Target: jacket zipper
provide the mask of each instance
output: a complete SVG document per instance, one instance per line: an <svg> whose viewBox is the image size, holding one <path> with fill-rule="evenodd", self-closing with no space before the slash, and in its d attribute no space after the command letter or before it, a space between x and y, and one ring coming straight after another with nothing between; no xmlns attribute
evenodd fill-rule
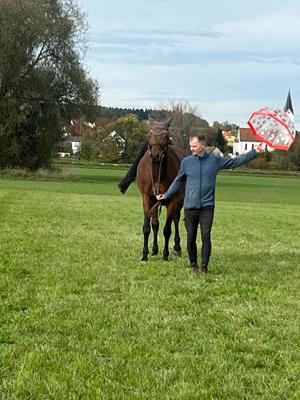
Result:
<svg viewBox="0 0 300 400"><path fill-rule="evenodd" d="M200 167L200 209L202 206L202 161L199 157Z"/></svg>

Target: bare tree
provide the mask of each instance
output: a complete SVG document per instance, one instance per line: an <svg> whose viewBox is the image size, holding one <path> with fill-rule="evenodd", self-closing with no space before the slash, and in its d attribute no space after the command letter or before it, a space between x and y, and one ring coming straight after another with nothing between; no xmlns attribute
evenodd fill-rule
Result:
<svg viewBox="0 0 300 400"><path fill-rule="evenodd" d="M200 117L198 106L190 104L187 100L181 101L170 100L168 104L164 106L161 106L162 111L167 112L172 116L171 129L172 138L177 145L185 149L189 148L189 137L191 128L196 127L205 129L209 128L208 122Z"/></svg>

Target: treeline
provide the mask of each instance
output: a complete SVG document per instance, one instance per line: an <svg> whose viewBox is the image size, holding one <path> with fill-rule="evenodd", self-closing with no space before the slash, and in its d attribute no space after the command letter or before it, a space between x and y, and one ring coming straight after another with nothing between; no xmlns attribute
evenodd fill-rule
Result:
<svg viewBox="0 0 300 400"><path fill-rule="evenodd" d="M138 118L138 115L131 113L118 118L114 116L110 118L106 116L98 117L93 125L88 124L82 119L73 120L72 125L66 126L66 132L74 136L79 136L81 141L80 150L76 155L79 159L91 161L130 163L134 160L142 142L146 142L149 129L149 125L147 120ZM202 134L206 135L209 146L216 147L221 150L224 155L232 152L232 148L228 146L223 136L222 131L229 130L234 133L238 131L238 126L227 122L219 123L215 121L213 125L209 126L208 122L202 119L191 112L187 112L183 107L177 104L178 107L169 112L172 116L172 120L170 130L170 134L175 144L189 151L189 137L191 133L196 134ZM282 151L266 152L256 159L247 165L247 168L266 170L285 170L300 171L300 136L297 134L297 140L289 151ZM59 151L63 151L72 154L71 142L61 142ZM148 110L155 115L156 110Z"/></svg>
<svg viewBox="0 0 300 400"><path fill-rule="evenodd" d="M71 123L65 127L65 133L76 137L80 137L80 151L75 155L81 159L108 162L133 162L142 142L147 141L149 126L148 115L159 121L171 117L170 135L174 143L178 146L189 151L189 138L191 133L196 134L202 134L206 135L209 145L218 147L223 153L227 147L222 133L223 125L219 124L210 127L208 122L196 115L189 104L175 103L170 110L147 110L141 117L136 113L127 114L128 111L137 111L133 109L107 108L103 107L98 109L104 111L109 110L108 114L104 112L98 115L92 124L86 121L82 118L73 119ZM71 147L71 143L65 140L59 146L58 151L66 153L72 153ZM125 114L120 117L116 116L120 114ZM148 111L147 119L141 118L146 117Z"/></svg>
<svg viewBox="0 0 300 400"><path fill-rule="evenodd" d="M97 113L99 117L114 119L119 119L117 118L123 117L130 114L135 115L141 120L147 120L150 116L154 114L155 110L151 109L145 109L125 108L111 107L99 106L97 109Z"/></svg>

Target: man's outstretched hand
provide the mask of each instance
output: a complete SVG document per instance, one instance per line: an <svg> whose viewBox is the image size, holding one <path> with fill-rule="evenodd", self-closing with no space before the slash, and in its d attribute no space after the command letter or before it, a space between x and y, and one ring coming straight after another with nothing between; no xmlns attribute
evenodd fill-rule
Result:
<svg viewBox="0 0 300 400"><path fill-rule="evenodd" d="M255 150L259 153L265 152L266 146L262 143L258 144L255 148Z"/></svg>

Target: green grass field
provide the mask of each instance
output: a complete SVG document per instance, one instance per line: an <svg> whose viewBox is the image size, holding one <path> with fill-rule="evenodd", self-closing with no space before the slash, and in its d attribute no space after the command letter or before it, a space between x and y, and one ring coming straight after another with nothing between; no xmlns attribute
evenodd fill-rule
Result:
<svg viewBox="0 0 300 400"><path fill-rule="evenodd" d="M118 193L117 183L125 171L78 167L75 171L81 178L73 181L49 181L0 179L1 220L0 241L0 299L1 303L0 354L0 399L123 399L159 399L240 400L244 399L283 400L300 398L300 326L299 220L300 178L260 177L224 174L218 177L216 214L213 232L213 251L209 275L197 276L190 273L185 246L185 230L181 221L183 257L178 260L172 253L169 262L163 262L161 254L152 258L148 263L141 263L143 213L137 188L134 184L125 196ZM161 248L163 235L159 233Z"/></svg>

